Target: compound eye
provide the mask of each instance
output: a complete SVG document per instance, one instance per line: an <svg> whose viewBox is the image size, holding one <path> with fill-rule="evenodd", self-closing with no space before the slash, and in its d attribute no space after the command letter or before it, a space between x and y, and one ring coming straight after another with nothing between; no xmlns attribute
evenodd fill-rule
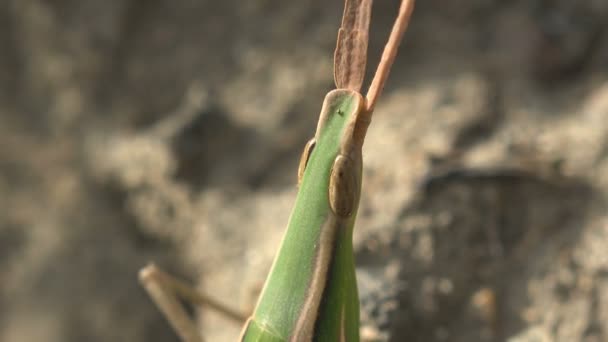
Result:
<svg viewBox="0 0 608 342"><path fill-rule="evenodd" d="M355 172L354 164L351 159L341 155L338 155L335 160L331 172L329 186L329 201L332 211L337 215L341 217L348 217L355 211L357 190L358 186Z"/></svg>
<svg viewBox="0 0 608 342"><path fill-rule="evenodd" d="M298 186L301 184L307 164L313 150L316 144L316 142L315 138L311 138L306 144L304 148L304 150L301 156L298 169Z"/></svg>

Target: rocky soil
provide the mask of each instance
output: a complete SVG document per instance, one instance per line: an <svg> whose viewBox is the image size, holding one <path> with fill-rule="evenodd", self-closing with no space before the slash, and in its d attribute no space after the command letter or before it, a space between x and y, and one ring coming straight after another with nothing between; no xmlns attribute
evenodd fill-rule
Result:
<svg viewBox="0 0 608 342"><path fill-rule="evenodd" d="M341 1L203 0L8 0L0 1L0 341L174 341L178 340L137 282L138 269L152 261L244 313L252 309L280 239L295 195L295 176L300 152L314 130L323 95L332 87L332 52L343 5ZM603 0L427 1L418 1L406 39L369 131L364 152L364 186L355 237L364 340L369 341L565 341L608 341L608 2ZM370 75L389 31L398 2L394 0L375 3L370 44ZM233 341L241 329L211 311L194 312L208 341Z"/></svg>

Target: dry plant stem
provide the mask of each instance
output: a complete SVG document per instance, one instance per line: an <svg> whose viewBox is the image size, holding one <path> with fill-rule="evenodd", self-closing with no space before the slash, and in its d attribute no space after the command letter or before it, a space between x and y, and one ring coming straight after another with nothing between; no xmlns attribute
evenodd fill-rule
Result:
<svg viewBox="0 0 608 342"><path fill-rule="evenodd" d="M371 115L375 106L375 104L383 89L391 68L396 56L402 37L408 26L414 7L414 0L403 0L400 6L398 16L393 27L387 43L384 50L379 64L377 70L366 95L367 105L367 112Z"/></svg>
<svg viewBox="0 0 608 342"><path fill-rule="evenodd" d="M183 341L192 342L202 342L203 340L199 333L196 325L188 315L179 301L176 296L198 305L206 306L220 313L234 322L240 325L245 322L247 316L229 308L222 304L202 294L198 291L183 282L159 269L156 265L151 264L140 271L139 277L141 283Z"/></svg>

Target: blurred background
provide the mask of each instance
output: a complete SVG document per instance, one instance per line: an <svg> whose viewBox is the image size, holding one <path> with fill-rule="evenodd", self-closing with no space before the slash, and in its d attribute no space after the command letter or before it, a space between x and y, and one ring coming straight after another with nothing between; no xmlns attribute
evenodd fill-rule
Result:
<svg viewBox="0 0 608 342"><path fill-rule="evenodd" d="M136 280L138 270L151 260L236 309L251 311L284 230L295 194L296 172L300 151L314 132L324 94L333 88L332 57L343 1L205 0L0 0L0 341L178 341ZM365 341L608 341L608 69L608 3L604 0L464 0L460 1L418 0L411 24L365 141L363 194L355 236L363 336ZM378 0L373 9L368 74L372 74L396 12L398 0ZM213 313L196 311L206 341L234 341L241 329Z"/></svg>

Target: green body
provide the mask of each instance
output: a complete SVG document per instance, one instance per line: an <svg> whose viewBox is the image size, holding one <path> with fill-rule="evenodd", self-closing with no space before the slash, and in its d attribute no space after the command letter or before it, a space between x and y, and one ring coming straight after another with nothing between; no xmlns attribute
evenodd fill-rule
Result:
<svg viewBox="0 0 608 342"><path fill-rule="evenodd" d="M352 239L361 190L362 159L361 150L376 102L383 88L413 8L414 0L402 0L398 15L365 98L360 93L365 73L372 0L346 0L334 56L334 79L337 89L328 93L324 101L315 136L305 147L298 171L299 191L283 240L253 315L248 318L241 335L241 341L294 342L330 341L359 342L359 303L356 281ZM166 286L185 297L214 308L237 320L244 319L242 315L223 307L163 274L153 267L148 267L140 272L140 280L184 341L200 341L196 327L175 297L165 291Z"/></svg>
<svg viewBox="0 0 608 342"><path fill-rule="evenodd" d="M242 341L359 341L359 306L356 282L352 241L352 236L361 186L361 146L353 147L352 136L356 130L355 123L364 101L357 92L346 90L333 90L326 97L315 137L316 144L308 159L286 233L254 313L243 331ZM337 189L333 198L329 196L332 179L332 169L338 156L348 159L346 170L347 180L347 192ZM332 203L343 201L352 206L346 215L335 212Z"/></svg>

